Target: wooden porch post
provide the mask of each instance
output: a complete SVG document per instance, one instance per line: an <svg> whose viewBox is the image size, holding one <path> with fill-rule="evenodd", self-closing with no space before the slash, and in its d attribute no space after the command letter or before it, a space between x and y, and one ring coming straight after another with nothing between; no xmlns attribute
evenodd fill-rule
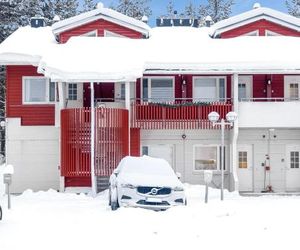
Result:
<svg viewBox="0 0 300 250"><path fill-rule="evenodd" d="M94 82L90 82L91 100L90 106L91 116L91 177L92 193L93 197L95 197L97 192L97 186L95 172L95 111L94 92Z"/></svg>
<svg viewBox="0 0 300 250"><path fill-rule="evenodd" d="M129 155L131 155L131 151L130 147L131 141L130 135L131 119L131 112L130 108L131 104L130 97L130 82L128 81L126 81L125 86L125 106L128 111L128 120L129 124L128 129L129 127L128 136L128 151Z"/></svg>

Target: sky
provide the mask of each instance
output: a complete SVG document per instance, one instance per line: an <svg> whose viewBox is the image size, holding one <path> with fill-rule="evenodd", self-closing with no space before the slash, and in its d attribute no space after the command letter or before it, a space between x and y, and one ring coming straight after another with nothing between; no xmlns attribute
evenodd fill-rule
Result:
<svg viewBox="0 0 300 250"><path fill-rule="evenodd" d="M235 4L232 10L232 16L252 9L254 3L259 2L262 7L267 7L284 12L288 12L285 5L285 0L235 0ZM150 26L155 26L155 19L160 16L166 14L166 7L169 1L170 0L152 0L151 3L152 15L149 19ZM205 3L205 0L173 0L174 4L174 8L179 13L183 11L186 4L190 2L194 3L195 5L199 5ZM116 4L119 0L101 0L105 7L109 7L112 4ZM97 2L97 0L94 1Z"/></svg>

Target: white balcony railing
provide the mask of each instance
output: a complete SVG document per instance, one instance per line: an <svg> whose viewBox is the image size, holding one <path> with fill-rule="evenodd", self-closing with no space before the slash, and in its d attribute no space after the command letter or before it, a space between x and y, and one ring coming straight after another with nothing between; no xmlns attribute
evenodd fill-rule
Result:
<svg viewBox="0 0 300 250"><path fill-rule="evenodd" d="M238 109L239 117L239 127L243 128L271 128L300 128L300 101L285 100L283 97L281 100L266 100L266 97L265 100L257 101L239 102L239 111Z"/></svg>

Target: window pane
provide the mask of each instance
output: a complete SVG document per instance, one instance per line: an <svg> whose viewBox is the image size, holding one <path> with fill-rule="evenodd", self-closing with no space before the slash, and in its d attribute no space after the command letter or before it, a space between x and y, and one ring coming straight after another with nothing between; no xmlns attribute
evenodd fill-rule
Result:
<svg viewBox="0 0 300 250"><path fill-rule="evenodd" d="M194 91L194 97L196 100L194 101L215 101L217 98L216 93L217 95L217 90L216 83L217 79L211 78L200 78L195 80Z"/></svg>
<svg viewBox="0 0 300 250"><path fill-rule="evenodd" d="M248 167L247 156L247 152L245 151L241 151L243 152L239 152L239 168L246 168Z"/></svg>
<svg viewBox="0 0 300 250"><path fill-rule="evenodd" d="M77 100L77 84L75 83L69 83L68 86L68 99L71 100Z"/></svg>
<svg viewBox="0 0 300 250"><path fill-rule="evenodd" d="M49 87L49 101L51 102L55 101L55 82L50 82Z"/></svg>
<svg viewBox="0 0 300 250"><path fill-rule="evenodd" d="M217 170L217 147L204 147L200 146L202 147L195 147L195 170L206 170L208 169L213 170Z"/></svg>
<svg viewBox="0 0 300 250"><path fill-rule="evenodd" d="M225 80L224 78L220 78L219 81L219 100L221 101L225 101Z"/></svg>
<svg viewBox="0 0 300 250"><path fill-rule="evenodd" d="M238 96L239 100L242 100L247 98L246 93L246 84L242 83L241 83L239 84L238 85Z"/></svg>
<svg viewBox="0 0 300 250"><path fill-rule="evenodd" d="M125 83L122 83L121 86L121 99L124 100L125 100Z"/></svg>
<svg viewBox="0 0 300 250"><path fill-rule="evenodd" d="M299 87L298 83L291 83L290 86L290 98L293 99L298 99L299 97Z"/></svg>
<svg viewBox="0 0 300 250"><path fill-rule="evenodd" d="M142 149L142 155L148 155L148 146L143 146Z"/></svg>
<svg viewBox="0 0 300 250"><path fill-rule="evenodd" d="M46 78L32 78L30 79L25 79L25 102L45 102L47 101L46 96L46 88L47 82Z"/></svg>
<svg viewBox="0 0 300 250"><path fill-rule="evenodd" d="M173 83L172 79L151 79L151 101L156 102L168 102L173 100Z"/></svg>
<svg viewBox="0 0 300 250"><path fill-rule="evenodd" d="M144 101L148 101L148 79L146 78L144 78L142 79L143 83L143 90L142 88L143 99Z"/></svg>

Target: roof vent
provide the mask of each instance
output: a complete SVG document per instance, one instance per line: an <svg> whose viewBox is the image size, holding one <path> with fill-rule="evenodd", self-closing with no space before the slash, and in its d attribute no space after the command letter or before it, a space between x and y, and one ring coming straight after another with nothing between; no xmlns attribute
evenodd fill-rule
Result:
<svg viewBox="0 0 300 250"><path fill-rule="evenodd" d="M261 7L261 4L260 3L256 3L253 5L253 9L257 9Z"/></svg>
<svg viewBox="0 0 300 250"><path fill-rule="evenodd" d="M60 17L57 15L55 15L53 19L53 22L59 22L60 21Z"/></svg>
<svg viewBox="0 0 300 250"><path fill-rule="evenodd" d="M213 21L211 17L212 16L206 16L205 19L205 25L206 27L210 27L212 25Z"/></svg>
<svg viewBox="0 0 300 250"><path fill-rule="evenodd" d="M31 18L31 22L29 23L31 23L31 27L36 28L40 27L44 27L45 25L45 21L44 17L38 16L33 17Z"/></svg>
<svg viewBox="0 0 300 250"><path fill-rule="evenodd" d="M98 9L104 8L104 4L102 2L98 2L96 8L97 6L97 10Z"/></svg>
<svg viewBox="0 0 300 250"><path fill-rule="evenodd" d="M147 24L148 22L148 17L145 15L144 15L141 20L143 20L141 21Z"/></svg>

